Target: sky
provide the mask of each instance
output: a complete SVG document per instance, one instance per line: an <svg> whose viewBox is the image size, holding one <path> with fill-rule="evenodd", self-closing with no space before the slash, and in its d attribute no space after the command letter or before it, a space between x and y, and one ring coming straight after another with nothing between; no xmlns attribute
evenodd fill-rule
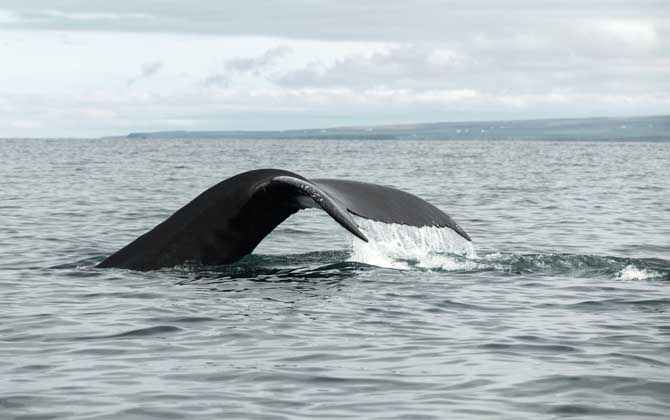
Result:
<svg viewBox="0 0 670 420"><path fill-rule="evenodd" d="M62 1L0 0L0 137L92 137L161 130L258 130L454 121L670 114L670 2L666 0L506 0L410 0L291 0L195 1L173 0L74 0Z"/></svg>

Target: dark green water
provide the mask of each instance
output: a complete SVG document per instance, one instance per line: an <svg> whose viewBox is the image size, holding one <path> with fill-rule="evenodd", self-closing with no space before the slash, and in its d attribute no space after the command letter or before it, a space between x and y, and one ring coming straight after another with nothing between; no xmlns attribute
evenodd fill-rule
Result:
<svg viewBox="0 0 670 420"><path fill-rule="evenodd" d="M0 150L0 418L136 419L199 418L510 418L668 418L670 402L670 143L459 142L139 140L3 140ZM301 212L279 227L251 256L232 266L216 267L186 266L147 273L95 269L95 263L158 223L208 187L235 173L262 167L284 168L309 177L347 178L395 186L421 196L451 214L474 240L474 250L464 248L450 236L375 224L365 227L378 241L364 247L326 215L314 210Z"/></svg>

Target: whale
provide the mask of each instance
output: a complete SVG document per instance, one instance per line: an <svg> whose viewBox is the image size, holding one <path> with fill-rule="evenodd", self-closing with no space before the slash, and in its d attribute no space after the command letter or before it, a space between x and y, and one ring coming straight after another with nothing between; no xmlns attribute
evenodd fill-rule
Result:
<svg viewBox="0 0 670 420"><path fill-rule="evenodd" d="M470 237L449 215L421 198L396 188L358 181L335 179L309 179L290 171L278 169L257 169L235 175L222 181L203 192L164 221L100 262L97 267L147 271L190 263L206 265L222 265L234 263L252 252L265 237L290 216L302 209L314 208L323 210L342 227L363 241L369 241L357 224L354 216L375 221L419 227L431 226L451 229L470 242Z"/></svg>

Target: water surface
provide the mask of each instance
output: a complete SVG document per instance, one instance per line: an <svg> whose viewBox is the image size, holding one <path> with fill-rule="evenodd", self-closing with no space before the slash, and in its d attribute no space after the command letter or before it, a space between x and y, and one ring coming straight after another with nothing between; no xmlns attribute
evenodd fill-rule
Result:
<svg viewBox="0 0 670 420"><path fill-rule="evenodd" d="M667 418L670 401L670 143L471 142L228 140L6 140L0 141L0 314L0 418L118 419L123 418L511 418ZM382 239L365 248L321 211L299 212L280 227L251 256L234 265L217 267L185 266L145 273L93 267L97 262L158 223L208 187L235 173L262 167L289 169L308 177L350 178L394 186L421 196L451 214L474 240L474 250L432 246L394 226L366 226ZM399 235L408 238L397 246L389 239Z"/></svg>

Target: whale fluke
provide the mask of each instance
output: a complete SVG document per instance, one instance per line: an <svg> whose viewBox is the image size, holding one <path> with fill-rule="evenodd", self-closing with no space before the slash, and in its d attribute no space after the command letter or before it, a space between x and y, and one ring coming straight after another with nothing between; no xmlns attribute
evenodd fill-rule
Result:
<svg viewBox="0 0 670 420"><path fill-rule="evenodd" d="M434 206L413 195L397 189L367 183L332 179L318 179L310 180L292 172L275 169L260 169L239 174L223 181L205 191L164 221L98 264L100 268L113 267L145 271L190 262L206 264L230 264L251 253L268 234L291 215L304 208L320 208L351 233L366 242L366 237L357 225L352 215L383 222L418 226L434 226L451 228L470 242L470 237L452 218Z"/></svg>

